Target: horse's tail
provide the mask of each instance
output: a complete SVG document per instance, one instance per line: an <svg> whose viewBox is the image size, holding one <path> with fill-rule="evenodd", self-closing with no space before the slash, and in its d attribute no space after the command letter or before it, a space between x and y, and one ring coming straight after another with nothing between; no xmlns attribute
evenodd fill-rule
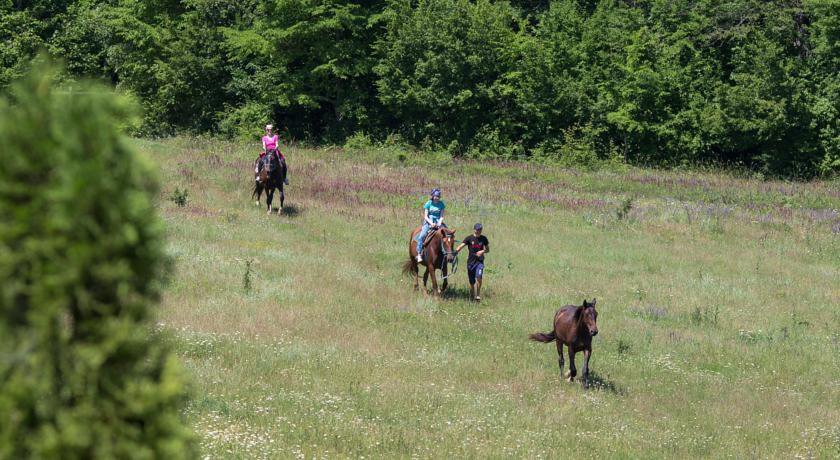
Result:
<svg viewBox="0 0 840 460"><path fill-rule="evenodd" d="M417 263L410 256L403 265L402 270L402 274L417 274L419 269Z"/></svg>
<svg viewBox="0 0 840 460"><path fill-rule="evenodd" d="M529 339L535 341L544 343L548 343L556 340L556 336L554 331L547 333L534 333L529 335Z"/></svg>

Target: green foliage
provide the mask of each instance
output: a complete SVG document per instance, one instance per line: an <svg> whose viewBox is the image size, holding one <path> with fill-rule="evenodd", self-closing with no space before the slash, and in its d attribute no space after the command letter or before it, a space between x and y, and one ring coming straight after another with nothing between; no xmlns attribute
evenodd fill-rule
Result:
<svg viewBox="0 0 840 460"><path fill-rule="evenodd" d="M634 201L633 197L627 197L622 200L619 206L616 210L616 216L618 220L623 220L628 217L629 214L633 207L633 201Z"/></svg>
<svg viewBox="0 0 840 460"><path fill-rule="evenodd" d="M417 143L426 138L443 145L455 140L458 151L469 146L479 132L503 138L505 129L500 116L505 107L508 96L503 77L513 57L510 52L515 36L509 25L517 22L514 13L504 4L481 0L475 3L465 0L422 0L414 8L407 2L396 3L387 13L387 33L376 46L382 57L375 70L379 77L377 85L381 102L392 110L398 118L412 120L410 124L402 125L401 134Z"/></svg>
<svg viewBox="0 0 840 460"><path fill-rule="evenodd" d="M183 190L179 188L181 187L176 187L170 195L169 199L179 207L184 207L188 200L188 191L185 186Z"/></svg>
<svg viewBox="0 0 840 460"><path fill-rule="evenodd" d="M360 131L380 140L392 132L425 149L480 158L533 158L592 168L608 159L667 167L711 163L750 168L761 174L803 177L840 172L840 0L730 0L577 0L500 2L493 0L293 0L224 2L219 0L114 0L6 2L0 6L0 88L24 73L40 47L65 59L71 76L98 76L136 97L144 109L144 122L136 134L157 135L184 131L253 139L267 121L276 123L288 138L338 144Z"/></svg>
<svg viewBox="0 0 840 460"><path fill-rule="evenodd" d="M252 289L251 273L252 273L252 261L253 260L249 259L245 261L246 263L245 272L243 276L243 289L246 293L250 293Z"/></svg>
<svg viewBox="0 0 840 460"><path fill-rule="evenodd" d="M151 308L159 298L166 266L162 226L156 215L152 198L157 190L149 169L124 143L117 124L131 112L130 106L100 88L77 84L54 90L51 70L39 64L25 80L12 86L9 97L0 100L0 211L5 217L0 222L0 414L0 458L113 458L191 457L194 452L190 434L182 423L180 408L185 400L183 376L173 356L152 331Z"/></svg>

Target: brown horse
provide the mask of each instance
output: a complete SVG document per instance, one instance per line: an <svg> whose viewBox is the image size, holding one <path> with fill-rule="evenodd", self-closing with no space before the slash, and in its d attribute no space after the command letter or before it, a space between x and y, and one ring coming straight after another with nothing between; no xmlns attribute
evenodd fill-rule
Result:
<svg viewBox="0 0 840 460"><path fill-rule="evenodd" d="M554 315L553 330L548 333L535 333L528 336L532 340L545 343L556 341L559 358L559 365L561 374L564 366L563 345L567 345L570 364L570 369L567 380L572 383L577 373L574 357L578 351L584 351L584 368L583 373L584 387L588 387L589 381L589 362L592 351L592 339L598 332L597 323L596 298L590 304L585 299L582 306L568 305L561 308Z"/></svg>
<svg viewBox="0 0 840 460"><path fill-rule="evenodd" d="M281 156L277 150L271 150L263 158L259 160L260 168L258 179L255 183L254 189L252 195L252 199L256 198L255 205L259 205L262 192L265 191L266 195L267 211L269 215L272 211L272 203L275 189L279 189L280 195L280 206L278 209L278 215L282 213L285 199L284 184L288 171L285 159Z"/></svg>
<svg viewBox="0 0 840 460"><path fill-rule="evenodd" d="M448 263L453 262L455 255L453 248L455 231L444 228L429 231L433 234L425 248L422 264L427 268L423 278L424 292L428 292L426 287L428 279L431 275L433 293L439 296L446 288L448 284L447 276L448 272ZM417 227L412 231L409 243L409 257L403 267L403 274L414 274L414 290L419 289L419 267L416 258L417 254L416 247L416 238L422 227ZM439 290L437 283L436 269L440 269L444 278L442 286Z"/></svg>

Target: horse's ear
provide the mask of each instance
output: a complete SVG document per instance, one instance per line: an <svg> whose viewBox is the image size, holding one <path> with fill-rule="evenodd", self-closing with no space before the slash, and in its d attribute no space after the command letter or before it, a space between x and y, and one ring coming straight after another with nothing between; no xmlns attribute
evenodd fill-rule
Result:
<svg viewBox="0 0 840 460"><path fill-rule="evenodd" d="M594 307L596 305L597 301L596 297L595 299L594 297L593 300L591 304Z"/></svg>

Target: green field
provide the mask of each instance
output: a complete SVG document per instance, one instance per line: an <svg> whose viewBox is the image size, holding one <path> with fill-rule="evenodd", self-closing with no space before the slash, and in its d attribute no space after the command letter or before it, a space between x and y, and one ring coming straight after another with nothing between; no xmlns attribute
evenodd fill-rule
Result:
<svg viewBox="0 0 840 460"><path fill-rule="evenodd" d="M533 164L460 162L381 151L285 149L291 166L286 215L268 216L251 202L249 167L257 148L203 140L135 141L140 153L160 165L159 211L168 228L168 247L176 265L159 312L159 327L170 332L191 379L193 399L186 412L206 456L243 458L408 457L631 457L837 458L840 454L840 181L797 183L750 180L729 174L622 169L583 172ZM415 293L399 268L407 256L408 231L419 222L419 208L431 186L442 187L449 224L462 239L475 221L482 221L491 244L481 305L468 302L465 261L443 300ZM595 385L588 390L560 379L555 346L527 341L528 333L550 330L552 315L559 306L597 297L600 334L595 338L591 364ZM176 188L188 190L187 206L179 207L169 198Z"/></svg>

